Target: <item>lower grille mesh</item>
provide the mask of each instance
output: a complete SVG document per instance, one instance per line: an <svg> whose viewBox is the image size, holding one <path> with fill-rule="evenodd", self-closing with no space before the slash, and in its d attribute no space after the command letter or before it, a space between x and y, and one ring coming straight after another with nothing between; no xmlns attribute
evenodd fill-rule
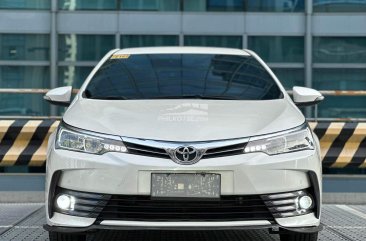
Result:
<svg viewBox="0 0 366 241"><path fill-rule="evenodd" d="M113 195L99 215L97 221L110 220L124 220L147 221L234 221L257 220L273 220L273 217L259 196L223 196L219 199L207 200L155 200L150 198L150 196L135 196Z"/></svg>

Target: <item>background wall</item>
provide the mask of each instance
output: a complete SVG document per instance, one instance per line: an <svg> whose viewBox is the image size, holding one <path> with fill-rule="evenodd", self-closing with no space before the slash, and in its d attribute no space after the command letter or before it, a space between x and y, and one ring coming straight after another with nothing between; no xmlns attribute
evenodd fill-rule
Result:
<svg viewBox="0 0 366 241"><path fill-rule="evenodd" d="M295 85L312 87L322 90L366 90L366 0L116 0L0 0L0 88L16 88L44 89L67 85L78 88L98 61L109 49L148 46L213 46L251 49L257 52L269 65L288 90ZM13 120L15 115L23 118L61 115L64 109L58 109L44 102L41 94L20 94L0 93L0 119L9 118ZM366 120L366 96L337 96L328 96L318 107L318 117L335 119L344 118L360 119ZM325 173L365 173L365 169L353 168L353 159L357 159L355 164L363 164L366 139L355 136L357 124L350 123L339 129L338 135L332 136L336 150L357 144L359 148L352 151L352 156L348 150L344 169L324 169ZM0 166L0 172L44 172L44 166L12 166L4 167ZM307 117L314 117L316 111L307 111ZM334 125L326 123L324 133ZM364 130L363 123L359 123L358 127ZM343 143L340 148L337 140Z"/></svg>
<svg viewBox="0 0 366 241"><path fill-rule="evenodd" d="M323 90L366 90L366 0L172 0L0 0L0 88L50 88L66 85L71 85L78 88L99 59L110 49L143 46L216 46L251 49L257 52L270 66L288 89L295 85L303 85ZM0 115L46 116L61 114L42 101L42 94L0 94ZM366 114L366 96L329 96L319 107L319 117L332 118L364 118ZM310 118L312 113L307 113Z"/></svg>

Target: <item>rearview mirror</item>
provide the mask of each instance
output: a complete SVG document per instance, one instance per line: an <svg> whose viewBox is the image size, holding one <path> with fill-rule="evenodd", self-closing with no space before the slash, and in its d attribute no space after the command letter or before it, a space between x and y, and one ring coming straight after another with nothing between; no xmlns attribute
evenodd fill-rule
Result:
<svg viewBox="0 0 366 241"><path fill-rule="evenodd" d="M293 99L296 105L299 106L306 106L315 105L324 100L324 96L318 91L314 89L304 87L300 87L296 86L294 87L293 88Z"/></svg>
<svg viewBox="0 0 366 241"><path fill-rule="evenodd" d="M60 87L53 89L50 90L45 94L44 99L52 104L62 106L69 106L70 104L72 91L72 87L70 86L66 86L64 87Z"/></svg>

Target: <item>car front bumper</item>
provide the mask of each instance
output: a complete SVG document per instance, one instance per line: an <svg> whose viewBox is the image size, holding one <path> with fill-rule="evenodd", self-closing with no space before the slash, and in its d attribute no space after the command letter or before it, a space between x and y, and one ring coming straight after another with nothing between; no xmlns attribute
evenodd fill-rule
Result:
<svg viewBox="0 0 366 241"><path fill-rule="evenodd" d="M103 155L94 155L83 153L51 149L48 155L46 186L46 200L47 222L46 229L69 230L66 232L101 229L214 229L232 229L281 227L289 229L300 229L305 228L309 230L318 229L320 225L321 181L321 164L317 152L311 150L271 156L261 153L255 153L207 159L203 159L194 165L186 166L179 165L168 159L164 159L120 153L107 153ZM152 172L171 173L216 173L221 175L221 195L229 196L242 195L258 195L280 193L301 190L313 190L314 201L316 206L313 213L289 217L275 218L271 221L267 220L241 221L190 222L186 221L178 222L153 222L133 220L106 220L97 223L95 218L66 215L53 210L55 187L83 192L98 193L113 195L150 195L151 177Z"/></svg>

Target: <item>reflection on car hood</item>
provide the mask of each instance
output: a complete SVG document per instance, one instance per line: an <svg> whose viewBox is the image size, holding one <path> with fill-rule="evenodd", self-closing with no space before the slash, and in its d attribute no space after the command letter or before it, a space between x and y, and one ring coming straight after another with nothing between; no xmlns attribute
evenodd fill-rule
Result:
<svg viewBox="0 0 366 241"><path fill-rule="evenodd" d="M64 117L64 121L69 125L88 130L108 134L146 139L189 142L190 141L201 141L227 139L246 137L271 133L288 129L301 125L305 120L300 111L291 103L285 99L258 101L216 100L137 100L101 100L79 99L70 106Z"/></svg>

